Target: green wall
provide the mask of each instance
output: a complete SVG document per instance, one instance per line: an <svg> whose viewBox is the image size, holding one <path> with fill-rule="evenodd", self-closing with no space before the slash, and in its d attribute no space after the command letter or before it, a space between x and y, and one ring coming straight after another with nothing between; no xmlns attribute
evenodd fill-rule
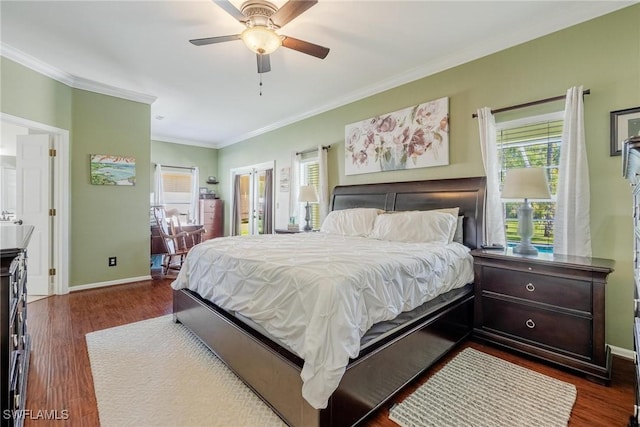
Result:
<svg viewBox="0 0 640 427"><path fill-rule="evenodd" d="M66 85L22 66L10 60L0 56L0 109L4 113L42 123L55 127L68 130L71 126L71 107L72 89Z"/></svg>
<svg viewBox="0 0 640 427"><path fill-rule="evenodd" d="M585 124L590 173L592 245L594 256L616 260L616 271L610 276L607 291L607 343L628 349L632 349L632 299L633 295L631 202L630 189L621 174L621 157L609 157L609 111L640 106L640 10L639 4L514 47L327 112L222 149L218 153L221 197L229 198L229 169L275 159L277 169L289 165L292 152L329 143L329 187L344 184L447 178L484 175L479 144L477 121L470 115L483 106L498 108L564 94L569 87L582 85L592 93L585 97ZM376 115L446 96L450 99L450 166L347 176L344 173L344 126ZM506 116L497 115L497 121L504 120ZM533 112L522 110L517 114L528 114Z"/></svg>
<svg viewBox="0 0 640 427"><path fill-rule="evenodd" d="M218 157L216 149L151 140L151 160L152 164L151 175L156 164L187 167L198 167L200 187L206 187L214 191L218 191L218 185L208 185L206 182L208 176L217 176L217 167ZM151 191L154 191L153 184L153 178L151 178Z"/></svg>
<svg viewBox="0 0 640 427"><path fill-rule="evenodd" d="M150 175L150 109L149 105L86 91L74 89L72 100L71 157L71 200L72 208L70 285L94 283L149 275L149 211ZM103 186L90 184L90 154L105 154L134 157L136 161L136 186ZM117 256L117 267L108 267L109 256Z"/></svg>
<svg viewBox="0 0 640 427"><path fill-rule="evenodd" d="M1 95L0 109L5 113L70 131L70 227L69 286L99 283L149 275L150 106L140 103L72 88L3 57L0 59ZM89 185L89 154L110 154L136 157L137 183L132 187L104 187ZM108 256L116 256L119 264L115 267L107 267Z"/></svg>

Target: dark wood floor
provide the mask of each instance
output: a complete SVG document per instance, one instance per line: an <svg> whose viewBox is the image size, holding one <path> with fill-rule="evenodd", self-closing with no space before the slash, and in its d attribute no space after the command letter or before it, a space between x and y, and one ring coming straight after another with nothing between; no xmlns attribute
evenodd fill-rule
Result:
<svg viewBox="0 0 640 427"><path fill-rule="evenodd" d="M99 422L90 366L86 346L85 333L156 317L171 312L172 299L169 279L157 278L148 281L93 290L76 292L63 296L54 296L30 303L28 309L28 324L33 343L26 407L34 413L39 410L68 411L68 420L51 422L40 419L27 419L24 425L40 427L47 425L67 424L73 426L98 426ZM633 407L633 387L634 369L631 361L614 357L613 378L610 387L600 386L576 375L491 347L470 341L464 344L394 398L394 403L402 400L459 351L466 347L472 347L533 370L576 385L578 392L577 400L568 426L625 426ZM397 426L387 418L389 404L375 414L365 425L370 426Z"/></svg>

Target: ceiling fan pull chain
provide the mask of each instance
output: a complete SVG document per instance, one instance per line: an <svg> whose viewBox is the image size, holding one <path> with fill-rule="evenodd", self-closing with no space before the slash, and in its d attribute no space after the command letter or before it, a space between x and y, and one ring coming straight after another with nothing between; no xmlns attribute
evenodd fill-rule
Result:
<svg viewBox="0 0 640 427"><path fill-rule="evenodd" d="M262 96L262 85L263 87L262 78L262 74L259 74L259 95Z"/></svg>

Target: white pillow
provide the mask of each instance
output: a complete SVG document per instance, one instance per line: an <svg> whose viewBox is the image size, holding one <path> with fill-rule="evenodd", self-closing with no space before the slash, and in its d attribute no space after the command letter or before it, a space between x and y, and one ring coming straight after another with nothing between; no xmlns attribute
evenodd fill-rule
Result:
<svg viewBox="0 0 640 427"><path fill-rule="evenodd" d="M445 244L451 243L457 222L457 217L448 213L437 211L408 211L377 215L371 236L370 237L381 240L396 241L412 243L423 242L427 242Z"/></svg>
<svg viewBox="0 0 640 427"><path fill-rule="evenodd" d="M463 217L462 215L457 217L457 223L456 228L453 239L453 242L458 242L456 243L464 244L464 215Z"/></svg>
<svg viewBox="0 0 640 427"><path fill-rule="evenodd" d="M458 234L458 226L463 221L461 216L458 222L457 222L455 227L453 228L450 236L449 243L453 241L457 242L462 243L462 229L461 227ZM448 213L452 215L457 218L459 213L459 206L454 208L445 208L430 210L432 211L439 212ZM456 239L459 238L459 240Z"/></svg>
<svg viewBox="0 0 640 427"><path fill-rule="evenodd" d="M384 211L376 208L353 208L351 209L337 210L329 213L321 225L320 232L343 235L350 236L361 236L366 237L371 233L376 217Z"/></svg>

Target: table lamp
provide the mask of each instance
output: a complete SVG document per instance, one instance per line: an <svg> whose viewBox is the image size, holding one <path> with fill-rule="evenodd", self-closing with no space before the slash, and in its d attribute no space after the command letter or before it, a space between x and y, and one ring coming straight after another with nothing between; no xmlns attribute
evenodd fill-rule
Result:
<svg viewBox="0 0 640 427"><path fill-rule="evenodd" d="M513 252L517 254L528 255L537 255L538 251L531 243L531 239L534 233L533 216L533 211L529 199L551 199L545 170L544 168L516 168L507 170L501 195L502 199L524 199L524 203L519 206L518 213L518 234L521 239L520 243L514 247Z"/></svg>
<svg viewBox="0 0 640 427"><path fill-rule="evenodd" d="M303 229L305 231L311 231L312 229L310 222L311 218L310 213L310 203L318 203L318 195L315 186L309 185L301 186L298 198L299 202L306 202L305 211L306 209L305 218L306 223Z"/></svg>

